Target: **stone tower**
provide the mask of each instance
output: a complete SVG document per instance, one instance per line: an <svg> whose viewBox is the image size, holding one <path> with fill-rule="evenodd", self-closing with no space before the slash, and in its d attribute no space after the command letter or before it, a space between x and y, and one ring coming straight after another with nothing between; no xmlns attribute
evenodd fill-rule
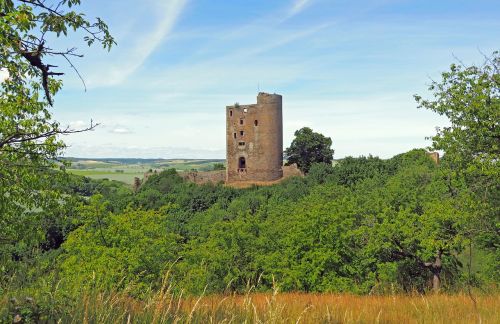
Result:
<svg viewBox="0 0 500 324"><path fill-rule="evenodd" d="M227 168L226 183L273 181L283 177L283 137L282 114L282 95L270 94L260 92L257 97L257 103L248 105L236 105L226 107L226 137L227 149L226 154Z"/></svg>

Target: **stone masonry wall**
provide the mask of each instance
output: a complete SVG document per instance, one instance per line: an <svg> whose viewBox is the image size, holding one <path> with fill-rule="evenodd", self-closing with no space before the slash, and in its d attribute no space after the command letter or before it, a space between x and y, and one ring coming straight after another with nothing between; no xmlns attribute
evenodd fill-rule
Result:
<svg viewBox="0 0 500 324"><path fill-rule="evenodd" d="M257 97L257 104L226 106L226 137L227 151L226 155L227 163L226 182L271 181L277 180L283 177L282 160L283 148L282 105L282 96L275 94L259 93Z"/></svg>

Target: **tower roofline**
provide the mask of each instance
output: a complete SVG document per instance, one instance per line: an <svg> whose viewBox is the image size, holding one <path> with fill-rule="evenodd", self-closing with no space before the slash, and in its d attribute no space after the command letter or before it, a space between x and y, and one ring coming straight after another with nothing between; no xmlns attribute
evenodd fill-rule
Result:
<svg viewBox="0 0 500 324"><path fill-rule="evenodd" d="M270 96L283 97L279 94L273 93L259 92L257 96L257 97L264 96Z"/></svg>

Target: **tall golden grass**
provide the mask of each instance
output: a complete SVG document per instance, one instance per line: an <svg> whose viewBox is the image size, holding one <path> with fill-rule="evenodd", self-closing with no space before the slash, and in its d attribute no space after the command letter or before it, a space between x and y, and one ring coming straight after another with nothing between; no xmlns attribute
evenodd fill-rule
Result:
<svg viewBox="0 0 500 324"><path fill-rule="evenodd" d="M499 296L484 296L477 298L477 311L467 295L397 296L360 296L345 294L324 294L286 293L277 295L267 294L255 294L244 296L232 296L228 297L212 296L201 299L196 308L198 314L212 322L237 321L245 321L253 323L448 323L500 323ZM195 305L190 301L183 306L188 309Z"/></svg>
<svg viewBox="0 0 500 324"><path fill-rule="evenodd" d="M116 293L86 293L68 308L53 312L49 316L44 318L56 323L236 323L447 323L500 323L500 295L484 295L475 297L476 307L468 295L464 294L363 296L343 294L285 293L280 293L276 290L271 293L255 293L205 296L199 297L185 297L181 294L174 295L169 288L150 294L143 300L132 299L126 292ZM4 298L0 298L0 309L9 302Z"/></svg>

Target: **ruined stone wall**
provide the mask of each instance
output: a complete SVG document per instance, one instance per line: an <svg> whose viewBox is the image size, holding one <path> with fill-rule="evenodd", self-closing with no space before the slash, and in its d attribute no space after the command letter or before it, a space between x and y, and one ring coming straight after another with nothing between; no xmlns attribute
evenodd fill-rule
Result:
<svg viewBox="0 0 500 324"><path fill-rule="evenodd" d="M184 180L198 184L212 183L215 184L225 181L226 175L225 170L219 170L215 171L185 171L179 174Z"/></svg>
<svg viewBox="0 0 500 324"><path fill-rule="evenodd" d="M283 177L279 179L270 181L257 181L253 180L243 181L226 182L226 186L239 189L248 188L254 186L269 186L276 185L287 179L291 177L304 177L304 174L295 166L283 166Z"/></svg>
<svg viewBox="0 0 500 324"><path fill-rule="evenodd" d="M294 164L287 166L283 166L283 179L288 178L294 176L304 177L304 173L298 168L297 164L294 163Z"/></svg>
<svg viewBox="0 0 500 324"><path fill-rule="evenodd" d="M215 184L225 182L226 178L226 170L219 170L215 171L185 171L178 174L186 181L191 182L198 184L202 184L211 183ZM252 185L265 186L277 184L286 179L295 176L303 177L305 175L297 168L296 164L289 166L283 166L283 177L277 180L269 181L239 181L226 184L231 187L242 188L251 187Z"/></svg>
<svg viewBox="0 0 500 324"><path fill-rule="evenodd" d="M439 164L440 160L439 153L437 152L427 152L428 156L437 164Z"/></svg>
<svg viewBox="0 0 500 324"><path fill-rule="evenodd" d="M243 181L273 181L283 177L283 157L282 96L275 94L259 93L257 97L257 104L226 106L226 136L227 152L226 156L227 162L226 181L229 183Z"/></svg>

